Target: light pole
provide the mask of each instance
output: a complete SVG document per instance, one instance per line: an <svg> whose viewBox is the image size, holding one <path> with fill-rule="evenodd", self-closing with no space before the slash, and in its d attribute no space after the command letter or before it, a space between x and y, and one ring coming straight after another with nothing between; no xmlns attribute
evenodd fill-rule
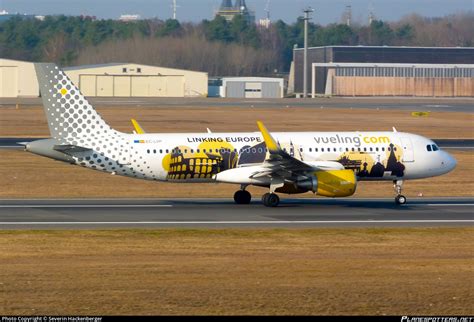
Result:
<svg viewBox="0 0 474 322"><path fill-rule="evenodd" d="M303 78L304 76L303 82L304 90L303 94L303 98L307 98L308 94L307 87L307 76L308 78L307 71L307 58L308 38L308 22L311 18L309 16L310 12L311 14L315 10L310 7L307 8L303 10L304 14L304 19L303 17L304 23L304 67Z"/></svg>

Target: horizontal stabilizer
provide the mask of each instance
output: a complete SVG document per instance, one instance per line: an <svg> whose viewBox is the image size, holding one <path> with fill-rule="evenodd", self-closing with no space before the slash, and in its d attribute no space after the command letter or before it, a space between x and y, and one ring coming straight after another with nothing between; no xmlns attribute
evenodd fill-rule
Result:
<svg viewBox="0 0 474 322"><path fill-rule="evenodd" d="M73 155L79 153L88 152L86 151L91 151L91 149L79 146L73 145L54 145L53 149L59 152L61 152L68 155Z"/></svg>

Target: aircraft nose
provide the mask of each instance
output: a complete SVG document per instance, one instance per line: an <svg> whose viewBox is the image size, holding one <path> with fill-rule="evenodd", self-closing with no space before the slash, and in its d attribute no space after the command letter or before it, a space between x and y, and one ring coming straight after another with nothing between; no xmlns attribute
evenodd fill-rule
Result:
<svg viewBox="0 0 474 322"><path fill-rule="evenodd" d="M446 169L446 172L450 172L451 171L455 168L457 164L457 160L451 155L448 153L444 151L443 152L443 162Z"/></svg>

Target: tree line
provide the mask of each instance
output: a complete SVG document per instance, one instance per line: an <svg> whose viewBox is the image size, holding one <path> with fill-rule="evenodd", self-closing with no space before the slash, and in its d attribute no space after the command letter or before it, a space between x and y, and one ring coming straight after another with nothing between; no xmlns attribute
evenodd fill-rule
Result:
<svg viewBox="0 0 474 322"><path fill-rule="evenodd" d="M63 66L82 64L91 64L115 62L131 62L204 71L212 75L240 76L245 75L259 75L263 76L288 71L294 46L303 47L303 20L298 20L290 25L280 20L273 23L267 28L248 23L243 17L237 16L230 22L219 16L211 20L205 20L200 23L181 23L172 19L164 21L153 19L126 22L114 20L96 20L89 17L48 16L43 20L29 19L18 16L0 23L0 57L21 60L55 62ZM324 26L309 22L309 46L350 45L452 46L474 46L474 12L468 12L436 18L428 18L417 15L411 15L394 22L374 20L368 25L355 24L350 26L337 23Z"/></svg>

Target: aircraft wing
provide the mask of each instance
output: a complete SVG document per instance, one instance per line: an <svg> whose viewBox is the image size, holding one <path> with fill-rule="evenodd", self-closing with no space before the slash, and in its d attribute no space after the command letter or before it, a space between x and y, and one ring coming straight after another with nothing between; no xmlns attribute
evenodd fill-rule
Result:
<svg viewBox="0 0 474 322"><path fill-rule="evenodd" d="M316 161L308 163L304 162L293 157L283 150L265 127L262 122L258 121L257 124L268 150L269 155L262 165L261 164L262 171L259 172L252 175L253 178L264 177L262 176L278 177L285 179L289 179L293 177L304 175L317 171L338 170L344 168L342 164L332 161Z"/></svg>

